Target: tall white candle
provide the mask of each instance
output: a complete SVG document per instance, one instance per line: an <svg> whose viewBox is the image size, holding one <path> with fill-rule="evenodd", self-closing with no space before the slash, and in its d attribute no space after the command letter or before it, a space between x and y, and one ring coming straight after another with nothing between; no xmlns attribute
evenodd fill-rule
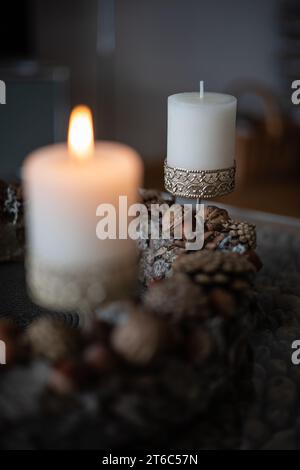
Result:
<svg viewBox="0 0 300 470"><path fill-rule="evenodd" d="M120 195L128 196L128 205L138 200L138 190L142 181L142 165L139 156L133 149L121 144L109 142L98 142L94 144L91 117L88 110L83 107L76 110L73 123L71 118L69 137L69 146L62 144L54 145L37 150L28 157L23 168L23 178L27 204L26 208L28 277L29 286L36 301L47 306L71 308L76 306L76 299L85 294L79 289L92 289L92 295L97 298L97 277L93 286L88 285L89 276L96 276L96 272L104 274L113 265L116 269L126 261L133 264L135 247L133 240L106 239L100 241L96 235L97 218L96 209L102 202L114 205L118 216L118 200ZM57 287L45 286L49 279ZM101 287L99 281L98 292L101 297ZM60 282L62 291L57 294ZM67 292L71 285L70 292L69 299Z"/></svg>
<svg viewBox="0 0 300 470"><path fill-rule="evenodd" d="M167 155L167 164L172 167L183 168L189 170L211 170L228 168L234 166L235 150L235 130L237 101L235 97L225 94L203 92L203 82L200 82L200 92L182 93L173 95L168 98L168 132Z"/></svg>

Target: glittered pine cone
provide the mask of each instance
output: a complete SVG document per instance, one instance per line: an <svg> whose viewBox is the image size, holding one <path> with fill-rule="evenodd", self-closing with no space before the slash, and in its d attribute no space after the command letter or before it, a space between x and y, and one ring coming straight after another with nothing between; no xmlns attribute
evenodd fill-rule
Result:
<svg viewBox="0 0 300 470"><path fill-rule="evenodd" d="M231 238L231 244L236 245L240 244L247 245L251 249L256 249L256 229L254 224L250 224L246 222L242 222L236 221L230 219L229 221L223 224L223 228L228 234Z"/></svg>
<svg viewBox="0 0 300 470"><path fill-rule="evenodd" d="M234 291L246 291L250 288L255 271L255 266L243 256L237 253L203 250L200 251L182 255L177 258L173 264L173 269L174 273L185 273L191 276L194 281L203 287L219 286L230 289Z"/></svg>
<svg viewBox="0 0 300 470"><path fill-rule="evenodd" d="M21 184L15 183L6 184L6 183L0 180L0 219L1 219L14 224L23 224L23 212L24 214L23 205L23 201L22 188Z"/></svg>
<svg viewBox="0 0 300 470"><path fill-rule="evenodd" d="M168 276L170 272L172 264L179 255L185 252L184 241L178 240L164 240L160 239L158 240L150 240L150 247L143 250L142 249L140 261L140 281L145 285L149 285L154 281L161 280Z"/></svg>
<svg viewBox="0 0 300 470"><path fill-rule="evenodd" d="M25 334L25 340L29 345L32 351L35 355L44 357L53 362L57 361L70 356L77 352L79 350L80 342L80 338L78 330L69 328L60 320L44 316L46 317L40 317L31 324Z"/></svg>
<svg viewBox="0 0 300 470"><path fill-rule="evenodd" d="M170 278L153 284L148 289L144 297L144 303L147 308L159 316L169 319L173 322L177 322L188 319L197 319L202 320L207 318L209 314L207 302L207 297L203 293L201 287L193 282L188 276L183 273L177 273Z"/></svg>

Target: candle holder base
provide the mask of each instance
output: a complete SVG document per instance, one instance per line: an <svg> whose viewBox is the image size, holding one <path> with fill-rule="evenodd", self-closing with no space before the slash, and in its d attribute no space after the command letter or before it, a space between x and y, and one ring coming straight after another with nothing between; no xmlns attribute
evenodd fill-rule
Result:
<svg viewBox="0 0 300 470"><path fill-rule="evenodd" d="M169 166L166 159L165 161L164 166L164 179L165 189L173 195L181 197L201 199L210 199L219 196L225 195L233 191L235 187L235 176L236 166L235 164L231 167L223 169L209 170L191 170Z"/></svg>

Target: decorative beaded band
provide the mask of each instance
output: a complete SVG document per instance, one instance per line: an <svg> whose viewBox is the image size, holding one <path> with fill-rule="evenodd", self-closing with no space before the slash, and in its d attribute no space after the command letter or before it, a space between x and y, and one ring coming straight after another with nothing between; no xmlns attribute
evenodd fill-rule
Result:
<svg viewBox="0 0 300 470"><path fill-rule="evenodd" d="M112 265L108 264L100 267L91 267L88 269L72 272L64 269L58 270L48 266L42 261L32 254L28 254L26 261L26 275L28 287L32 298L34 302L41 306L52 310L63 311L76 311L84 314L91 311L102 303L111 300L116 300L126 298L137 289L137 260L131 259L120 260L117 265Z"/></svg>
<svg viewBox="0 0 300 470"><path fill-rule="evenodd" d="M173 195L182 197L191 198L210 199L219 196L227 194L233 191L235 186L235 175L236 165L225 169L209 170L191 170L169 166L166 159L164 165L164 179L165 189Z"/></svg>

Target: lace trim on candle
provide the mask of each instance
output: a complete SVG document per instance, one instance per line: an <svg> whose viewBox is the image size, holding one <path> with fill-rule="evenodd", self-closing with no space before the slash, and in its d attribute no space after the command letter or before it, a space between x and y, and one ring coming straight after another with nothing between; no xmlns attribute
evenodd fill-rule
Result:
<svg viewBox="0 0 300 470"><path fill-rule="evenodd" d="M191 170L169 166L166 159L164 165L164 177L165 189L172 194L176 196L190 198L210 199L219 196L227 194L233 191L235 186L235 177L236 165L225 169L209 170Z"/></svg>
<svg viewBox="0 0 300 470"><path fill-rule="evenodd" d="M30 253L27 258L26 263L26 272L27 282L32 299L39 305L46 308L59 311L76 311L80 313L90 312L98 306L107 301L122 299L126 298L135 291L137 284L137 260L131 259L120 260L118 264L111 265L107 264L100 267L92 267L88 269L71 272L62 268L61 270L50 267Z"/></svg>

